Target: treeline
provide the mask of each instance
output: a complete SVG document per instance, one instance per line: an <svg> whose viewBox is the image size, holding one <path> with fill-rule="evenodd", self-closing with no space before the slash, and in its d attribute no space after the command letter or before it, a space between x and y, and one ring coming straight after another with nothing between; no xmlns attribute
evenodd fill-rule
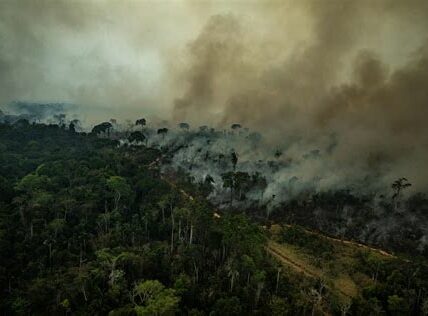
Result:
<svg viewBox="0 0 428 316"><path fill-rule="evenodd" d="M337 190L333 191L320 192L299 196L281 204L273 213L271 217L274 221L298 224L341 238L356 240L398 253L414 256L428 258L428 248L427 244L428 232L428 197L422 193L417 193L405 198L381 195L358 194L350 190Z"/></svg>
<svg viewBox="0 0 428 316"><path fill-rule="evenodd" d="M161 155L159 151L141 146L118 146L118 142L92 135L80 134L57 125L29 124L24 122L12 125L0 125L0 290L0 310L3 315L41 315L56 314L101 315L168 315L172 314L207 315L240 315L246 313L283 315L288 312L308 310L312 303L300 289L313 287L315 281L308 280L302 285L301 280L283 274L279 279L277 265L264 251L264 235L259 227L240 215L213 216L212 206L202 199L191 200L159 177L159 171L150 164Z"/></svg>
<svg viewBox="0 0 428 316"><path fill-rule="evenodd" d="M384 265L362 257L361 262L355 269L365 273L377 272L377 286L368 289L350 304L325 288L319 297L322 281L299 275L281 266L265 252L266 232L238 210L219 212L204 198L210 191L210 181L194 184L183 169L175 175L176 185L164 180L155 161L166 159L160 149L122 144L116 140L78 132L73 128L57 125L32 124L18 120L14 125L0 124L0 309L2 315L241 315L245 314L276 315L343 314L344 309L355 314L389 313L398 315L422 313L426 286L420 273L422 268L418 264L396 274L400 266ZM249 185L264 185L260 177L249 177L234 171L225 175L223 180L230 182L231 200L244 199ZM315 255L321 250L322 260L329 260L330 247L318 241L304 238L297 233L283 237ZM411 271L419 271L412 279ZM409 300L414 293L416 301Z"/></svg>

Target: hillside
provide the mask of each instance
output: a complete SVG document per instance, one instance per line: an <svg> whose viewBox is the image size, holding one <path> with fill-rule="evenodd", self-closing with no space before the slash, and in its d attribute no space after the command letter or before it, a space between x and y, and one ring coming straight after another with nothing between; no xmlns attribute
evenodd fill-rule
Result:
<svg viewBox="0 0 428 316"><path fill-rule="evenodd" d="M381 250L344 240L334 239L328 236L312 232L298 226L285 226L273 225L269 231L270 239L267 245L267 250L287 268L294 272L302 274L308 277L321 280L324 288L330 290L332 294L337 295L339 300L349 309L354 301L379 299L375 296L371 297L368 291L378 287L388 287L393 275L400 275L408 280L408 286L419 278L423 278L422 273L410 260L398 257ZM401 290L396 288L397 292Z"/></svg>
<svg viewBox="0 0 428 316"><path fill-rule="evenodd" d="M205 198L206 193L193 183L184 180L185 174L164 174L160 171L166 158L164 150L144 146L122 145L119 141L84 133L56 125L34 124L22 120L12 125L0 124L0 256L0 310L2 315L216 315L308 315L373 314L386 312L390 314L424 314L428 307L427 262L418 258L408 261L314 233L295 225L275 224L264 229L256 217L234 208L220 210Z"/></svg>

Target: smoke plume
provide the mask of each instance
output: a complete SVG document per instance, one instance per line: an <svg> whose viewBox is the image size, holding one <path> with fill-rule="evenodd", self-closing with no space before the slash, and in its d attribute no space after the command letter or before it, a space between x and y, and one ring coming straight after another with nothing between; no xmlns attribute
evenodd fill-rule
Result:
<svg viewBox="0 0 428 316"><path fill-rule="evenodd" d="M387 183L402 175L409 177L418 189L428 189L428 173L423 166L424 157L428 156L427 120L428 102L428 54L426 36L428 12L427 3L420 1L399 2L387 1L327 1L303 1L293 6L289 3L282 5L270 3L259 8L258 16L247 19L239 14L219 15L211 17L200 33L188 47L187 67L183 70L187 88L175 101L174 115L177 119L197 122L210 119L220 126L238 122L261 130L276 144L287 148L296 138L308 148L321 149L329 146L323 142L333 134L337 145L332 152L322 151L322 163L307 166L300 172L324 175L326 170L339 182L353 179L355 174L375 175Z"/></svg>
<svg viewBox="0 0 428 316"><path fill-rule="evenodd" d="M428 153L427 125L428 87L428 3L423 0L395 1L390 0L332 1L251 1L241 2L193 1L171 2L145 1L18 1L4 0L0 4L0 105L15 101L78 104L86 121L99 122L112 118L123 119L144 116L153 121L155 117L189 122L192 126L207 125L224 128L235 122L261 132L272 148L279 148L285 152L281 159L298 161L311 152L320 153L311 163L297 164L298 169L280 176L275 182L288 180L296 173L301 178L321 177L320 186L342 185L364 175L372 177L385 184L405 175L413 184L412 190L428 190L428 170L423 166Z"/></svg>

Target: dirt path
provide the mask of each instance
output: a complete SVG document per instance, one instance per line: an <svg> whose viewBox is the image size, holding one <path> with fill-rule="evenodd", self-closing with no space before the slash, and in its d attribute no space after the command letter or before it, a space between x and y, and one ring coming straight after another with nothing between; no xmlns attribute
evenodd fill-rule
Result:
<svg viewBox="0 0 428 316"><path fill-rule="evenodd" d="M161 173L160 176L161 179L166 182L172 187L179 191L184 197L192 201L194 200L194 197L182 189L178 187L175 183L166 177ZM151 170L157 167L159 167L161 160L164 157L162 156L160 157L159 157L147 166L149 170Z"/></svg>
<svg viewBox="0 0 428 316"><path fill-rule="evenodd" d="M281 262L286 265L291 267L292 268L297 272L305 274L305 275L313 278L317 278L321 277L321 275L312 271L309 270L298 263L294 261L282 253L278 246L275 242L271 241L269 241L265 247L267 251Z"/></svg>
<svg viewBox="0 0 428 316"><path fill-rule="evenodd" d="M396 256L381 249L372 247L355 241L347 240L340 239L325 235L319 232L314 231L301 227L304 231L310 234L316 235L329 240L340 243L354 246L368 250L376 252L381 255L392 258L397 258ZM165 181L170 185L176 189L188 199L193 201L194 197L186 192L182 189L178 188L176 184L172 181L161 174L160 175L161 179ZM149 170L160 166L161 161L163 157L162 155L152 162L147 166ZM215 217L220 217L219 212L215 209L213 213ZM289 227L293 227L293 225L287 224L283 226Z"/></svg>
<svg viewBox="0 0 428 316"><path fill-rule="evenodd" d="M323 279L324 276L322 272L316 269L312 269L299 263L292 259L283 252L282 246L277 243L273 241L269 241L265 249L282 264L291 268L295 271L303 274L309 277L316 279ZM355 296L355 293L351 292L346 292L342 289L333 284L330 286L326 286L326 288L339 293L347 298L351 298Z"/></svg>
<svg viewBox="0 0 428 316"><path fill-rule="evenodd" d="M282 264L292 268L295 272L301 273L309 277L318 279L323 277L323 272L308 268L292 259L281 251L281 245L280 245L270 239L265 247L266 251L282 263ZM331 237L305 228L301 228L307 233L319 236L326 239L343 244L354 246L362 248L379 253L381 255L392 258L397 258L397 257L383 250L366 245L358 242ZM161 174L160 175L161 179L168 183L172 187L178 190L183 196L192 201L196 198L177 186L174 182ZM162 158L161 156L148 165L149 170L160 166ZM352 298L352 293L347 293L336 286L333 290L338 292L348 298ZM217 210L213 210L213 216L217 218L222 217ZM293 225L286 224L287 227L293 227Z"/></svg>
<svg viewBox="0 0 428 316"><path fill-rule="evenodd" d="M338 243L354 246L368 250L376 252L381 255L392 258L396 258L398 257L381 249L373 247L354 241L337 238L322 234L322 233L310 230L306 228L301 227L306 233L318 236ZM284 224L284 226L289 227L295 227L292 225L288 224Z"/></svg>

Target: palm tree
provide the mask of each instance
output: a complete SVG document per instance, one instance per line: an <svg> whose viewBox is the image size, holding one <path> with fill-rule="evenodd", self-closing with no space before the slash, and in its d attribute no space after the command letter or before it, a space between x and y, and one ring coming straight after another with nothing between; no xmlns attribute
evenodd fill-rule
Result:
<svg viewBox="0 0 428 316"><path fill-rule="evenodd" d="M393 182L391 186L394 191L393 199L399 198L402 191L404 189L411 186L412 184L408 182L408 180L407 179L403 177L404 178L400 178Z"/></svg>
<svg viewBox="0 0 428 316"><path fill-rule="evenodd" d="M392 183L391 188L393 189L394 193L392 197L395 211L396 210L398 206L399 202L400 194L401 196L402 191L408 187L412 186L411 185L406 178L403 177L398 179Z"/></svg>

